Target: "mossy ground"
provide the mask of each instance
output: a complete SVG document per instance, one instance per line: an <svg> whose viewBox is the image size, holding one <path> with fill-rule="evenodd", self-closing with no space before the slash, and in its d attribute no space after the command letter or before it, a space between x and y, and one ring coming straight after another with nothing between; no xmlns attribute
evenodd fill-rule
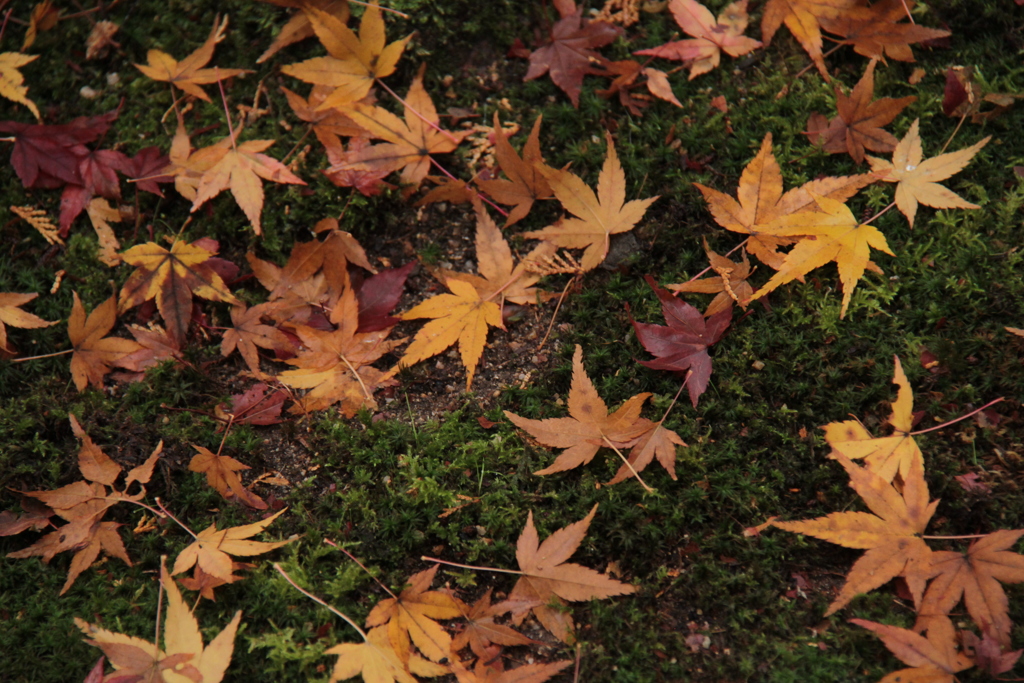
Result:
<svg viewBox="0 0 1024 683"><path fill-rule="evenodd" d="M1023 189L1011 168L1024 163L1024 106L983 125L964 124L953 150L992 134L992 143L949 185L982 209L944 212L923 208L912 231L895 210L876 221L897 256L874 255L885 276L867 275L842 321L835 267L828 266L770 296L771 311L756 304L714 349L715 375L698 409L678 404L667 421L690 445L679 453L677 482L654 468L643 475L658 492L646 495L634 481L602 488L618 466L613 454L602 455L584 470L543 478L530 474L550 462L551 453L525 444L500 409L534 417L562 414L554 401L568 392L572 344L584 346L586 368L610 406L640 391L655 392L653 415L666 409L678 380L633 362L646 356L630 329L624 303L638 320L658 321L657 304L641 277L650 272L662 283L684 281L704 267L701 237L722 253L739 241L714 224L692 181L733 193L741 171L770 131L789 187L819 176L858 172L848 157L816 155L801 133L810 111L834 112L833 90L813 72L793 80L808 60L788 34L764 49L689 83L681 73L672 79L683 110L658 101L640 118L593 94L600 82L588 78L577 110L546 78L524 84L525 63L503 56L516 37L528 40L540 22L541 2L395 1L412 19L389 21L389 36L418 33L390 84L401 93L422 61L428 64L427 87L441 108L477 106L485 122L503 99L502 118L526 124L544 114L542 146L548 161L593 181L604 157L603 131L613 126L631 197L661 195L635 233L641 247L626 269L590 273L561 310L552 366L485 404L467 395L458 409L423 425L414 419L344 420L328 413L273 428L236 428L224 448L259 471L276 458L270 447L293 452L301 477L278 496L289 508L266 536L300 538L274 555L294 577L358 621L383 594L372 580L322 539L344 544L391 586L424 567L421 554L498 567L515 567L515 542L531 509L543 536L601 505L576 561L602 570L613 560L640 591L631 597L575 606L582 646L581 682L873 680L898 665L877 640L844 620L856 616L907 624L912 612L889 586L857 600L838 615L823 621L824 608L858 553L779 531L745 539L741 530L777 514L794 520L858 506L816 427L853 414L877 431L888 413L893 354L901 356L926 425L943 422L1002 395L1001 424L984 430L970 421L921 437L932 494L943 499L931 533L966 534L1024 525L1024 446L1019 415L1024 344L1002 328L1024 325L1021 236ZM193 443L213 448L220 441L212 420L173 408L211 408L232 393L237 360L220 361L216 340L196 340L186 354L191 366L161 366L136 385L78 394L70 382L67 357L0 366L0 509L15 507L12 490L50 489L77 479L68 412L75 412L95 441L121 462L138 462L163 438L167 455L150 489L195 529L244 523L253 518L226 504L186 467ZM82 60L88 21L68 21L40 37L24 73L48 123L124 107L104 143L130 153L154 143L166 149L174 128L170 92L133 70L151 47L182 56L202 42L218 11L232 20L214 64L258 69L230 86L230 105L250 104L257 82L265 82L272 112L246 129L249 138L276 138L278 158L299 141L304 129L277 123L292 117L277 86L297 87L277 67L321 50L310 41L290 48L260 67L254 62L286 14L260 3L141 0L114 8L122 48L102 61ZM124 633L152 637L160 555L180 552L189 538L172 524L132 537L140 512L119 511L134 567L111 560L85 572L67 595L58 599L69 558L0 561L0 680L79 681L97 656L71 622L75 615ZM1009 0L949 0L919 19L954 31L949 49L915 49L919 64L892 63L877 70L877 95L919 97L890 127L899 138L919 116L926 154L936 154L958 123L940 113L945 68L972 64L992 92L1024 91L1022 14ZM322 650L354 635L339 620L294 592L262 558L248 576L196 610L209 635L241 608L245 614L228 680L323 681L333 661ZM279 263L316 220L334 214L374 253L425 228L396 192L371 199L337 190L318 174L323 158L314 150L302 172L310 188L268 186L263 239L255 238L237 206L224 195L196 214L184 236L218 238L225 257L242 264L247 249ZM0 291L41 292L29 310L49 320L66 319L75 289L90 308L111 295L129 269L108 270L94 259L95 239L82 218L65 249L51 249L24 224L6 223L1 231ZM179 233L189 205L170 190L166 199L140 198L147 217L137 241ZM604 53L616 59L668 40L675 29L665 15L648 17ZM7 164L0 168L3 205L37 203L57 213L58 192L24 190ZM24 355L67 348L64 324L42 330L9 332ZM443 576L472 599L486 586L509 590L508 577L453 571ZM867 62L846 47L828 59L840 83L853 86ZM854 212L870 216L891 201L891 187L873 187L850 202ZM967 495L952 478L975 471L994 488L991 497ZM199 103L200 123L221 125L195 142L204 145L224 133L222 109ZM710 637L710 647L693 654L684 641L693 629ZM556 211L543 206L522 227L539 229ZM928 372L918 360L926 348L938 357L940 372ZM1022 591L1010 588L1011 616L1020 621ZM3 554L26 546L25 537L0 539ZM445 218L427 208L426 221L443 236ZM4 103L4 117L28 121L26 110ZM46 294L60 268L68 272L57 295ZM906 84L915 65L927 70L919 86ZM446 518L461 495L480 499ZM729 114L709 108L715 95L727 97ZM8 25L5 49L14 50L20 33ZM704 162L704 172L689 171L682 154ZM102 94L92 101L77 95L86 84ZM483 414L498 424L485 430L476 419ZM810 587L794 591L797 571ZM567 647L546 654L572 658Z"/></svg>

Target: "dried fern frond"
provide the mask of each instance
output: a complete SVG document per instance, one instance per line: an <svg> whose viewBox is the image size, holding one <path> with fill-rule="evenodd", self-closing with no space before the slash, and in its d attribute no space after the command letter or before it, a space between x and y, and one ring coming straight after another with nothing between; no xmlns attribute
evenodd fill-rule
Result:
<svg viewBox="0 0 1024 683"><path fill-rule="evenodd" d="M35 208L31 206L11 206L10 210L18 216L27 222L34 228L51 244L57 244L64 245L64 241L59 236L58 231L58 227L52 223L45 210Z"/></svg>
<svg viewBox="0 0 1024 683"><path fill-rule="evenodd" d="M524 264L527 272L542 275L564 274L580 275L584 272L580 263L569 252L557 252L554 254L541 256L528 260Z"/></svg>

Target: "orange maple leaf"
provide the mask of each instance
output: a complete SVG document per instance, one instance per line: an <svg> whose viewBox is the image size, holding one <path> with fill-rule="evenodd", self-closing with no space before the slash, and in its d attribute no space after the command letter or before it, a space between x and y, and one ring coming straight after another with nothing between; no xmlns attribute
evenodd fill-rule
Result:
<svg viewBox="0 0 1024 683"><path fill-rule="evenodd" d="M422 84L424 68L421 68L410 87L405 99L405 121L385 109L356 102L345 109L346 115L359 126L368 131L371 137L384 140L384 143L367 146L348 153L341 163L333 165L327 170L331 173L349 170L385 173L402 169L400 177L405 186L404 195L408 196L418 188L430 169L431 155L452 152L471 131L448 132L438 128L439 118L434 105Z"/></svg>
<svg viewBox="0 0 1024 683"><path fill-rule="evenodd" d="M335 664L329 683L349 679L361 674L366 683L419 683L412 674L427 677L441 676L449 673L448 667L439 665L412 653L404 662L393 647L390 641L387 628L382 626L371 629L367 633L360 632L364 639L363 643L341 643L326 650L323 654L338 655L339 659Z"/></svg>
<svg viewBox="0 0 1024 683"><path fill-rule="evenodd" d="M733 57L739 57L761 46L761 42L744 35L749 19L747 12L747 0L741 0L728 5L716 20L709 9L695 0L670 0L668 7L680 28L694 38L668 43L655 48L637 51L633 54L657 57L691 63L689 80L708 72L719 66L722 51Z"/></svg>
<svg viewBox="0 0 1024 683"><path fill-rule="evenodd" d="M506 228L520 220L527 215L535 201L549 198L553 195L550 186L542 173L538 170L537 165L544 163L539 144L539 136L542 117L538 116L522 149L521 157L510 144L500 123L497 112L494 113L494 148L497 161L507 179L478 180L478 185L496 201L506 205L514 205L505 222Z"/></svg>
<svg viewBox="0 0 1024 683"><path fill-rule="evenodd" d="M850 485L874 514L862 512L838 512L813 520L786 522L774 521L773 525L788 531L808 535L846 547L866 550L865 554L854 563L839 594L827 610L826 616L831 615L848 604L856 595L870 591L898 576L904 576L916 604L920 604L926 582L930 575L932 551L921 537L938 504L937 500L930 503L921 457L914 458L900 494L889 482L867 469L858 466L837 452L831 456L845 468L850 477Z"/></svg>
<svg viewBox="0 0 1024 683"><path fill-rule="evenodd" d="M783 193L783 180L780 166L772 152L772 135L768 132L763 140L759 152L745 168L740 178L736 199L717 190L694 183L707 201L715 221L728 230L748 235L747 250L764 263L777 270L781 267L785 256L777 251L779 246L793 243L794 239L764 232L761 227L781 217L817 207L811 195L816 194L844 202L876 179L870 174L824 178L812 181Z"/></svg>
<svg viewBox="0 0 1024 683"><path fill-rule="evenodd" d="M513 669L503 669L500 659L494 661L489 657L480 657L472 670L466 668L464 663L457 661L451 662L452 671L456 676L458 683L543 683L561 671L573 665L572 660L567 660L545 663L537 663L525 664Z"/></svg>
<svg viewBox="0 0 1024 683"><path fill-rule="evenodd" d="M282 49L287 46L314 36L315 32L311 20L304 10L305 7L312 7L327 13L343 24L348 21L350 14L348 0L261 0L282 7L286 7L299 9L279 31L271 44L257 60L256 64L261 64Z"/></svg>
<svg viewBox="0 0 1024 683"><path fill-rule="evenodd" d="M869 58L882 60L886 57L905 62L915 62L910 44L947 37L951 35L949 31L921 26L913 21L910 12L914 5L914 0L881 0L869 6L855 7L841 14L823 17L820 23L826 31L843 37L839 44L852 45L857 53ZM902 22L903 19L910 19L909 23Z"/></svg>
<svg viewBox="0 0 1024 683"><path fill-rule="evenodd" d="M461 632L452 639L451 648L452 652L457 652L468 646L476 656L484 660L490 659L493 653L492 645L512 646L537 644L537 642L508 627L495 622L495 617L508 612L513 608L513 603L506 601L492 605L491 600L492 589L488 588L484 595L462 614L467 623Z"/></svg>
<svg viewBox="0 0 1024 683"><path fill-rule="evenodd" d="M568 613L550 605L564 605L564 601L585 601L627 594L635 592L635 586L617 581L597 571L567 561L579 547L598 508L597 503L584 519L554 532L541 545L531 510L523 531L517 543L517 559L522 575L509 595L509 600L536 602L530 609L513 614L513 623L520 625L531 608L539 621L559 640L571 644L574 639L572 618Z"/></svg>
<svg viewBox="0 0 1024 683"><path fill-rule="evenodd" d="M881 128L893 120L904 108L917 99L915 95L897 99L887 97L874 99L874 71L877 61L873 59L848 97L837 88L835 92L838 116L827 122L821 114L813 113L808 123L808 134L813 143L832 154L847 152L858 163L864 162L865 149L878 152L892 152L897 144L896 138Z"/></svg>
<svg viewBox="0 0 1024 683"><path fill-rule="evenodd" d="M882 640L885 646L902 661L912 667L888 674L880 683L904 681L908 683L954 683L957 679L954 674L974 666L974 661L964 652L957 652L957 634L951 621L946 616L934 620L929 624L927 638L910 630L860 619L851 619L850 622L871 631Z"/></svg>
<svg viewBox="0 0 1024 683"><path fill-rule="evenodd" d="M22 104L29 108L37 119L41 118L37 106L27 98L28 87L24 85L24 78L19 69L37 59L40 55L28 55L11 52L0 53L0 96L12 101Z"/></svg>
<svg viewBox="0 0 1024 683"><path fill-rule="evenodd" d="M568 399L569 417L535 420L521 417L508 411L504 411L505 416L545 446L565 449L552 464L533 474L544 475L567 470L589 463L601 448L611 445L616 448L627 447L652 428L650 421L639 418L643 403L650 397L651 393L642 393L632 397L611 414L585 371L582 361L582 348L576 344L573 360L573 377Z"/></svg>
<svg viewBox="0 0 1024 683"><path fill-rule="evenodd" d="M332 89L325 86L316 85L312 89L307 99L284 87L279 88L285 95L291 108L298 118L308 123L319 140L326 148L338 143L337 136L364 136L368 133L357 125L341 110L333 108L322 109L318 106L325 101Z"/></svg>
<svg viewBox="0 0 1024 683"><path fill-rule="evenodd" d="M274 350L289 348L291 345L287 336L277 328L263 323L262 318L267 315L271 304L266 303L246 308L242 306L234 306L231 310L231 327L225 330L222 338L221 349L222 356L227 357L237 348L246 364L256 377L261 379L266 377L260 368L258 347Z"/></svg>
<svg viewBox="0 0 1024 683"><path fill-rule="evenodd" d="M213 453L204 447L192 445L199 452L191 460L188 467L190 471L205 474L208 485L218 491L228 501L239 501L253 508L262 510L267 508L267 504L259 497L244 487L237 473L238 471L251 469L249 467L231 457Z"/></svg>
<svg viewBox="0 0 1024 683"><path fill-rule="evenodd" d="M38 293L10 293L0 292L0 356L7 354L14 355L17 351L7 343L7 334L5 325L26 329L37 329L56 325L58 321L47 321L21 309L22 306L38 297Z"/></svg>
<svg viewBox="0 0 1024 683"><path fill-rule="evenodd" d="M363 15L358 36L335 16L314 7L305 7L304 10L317 36L328 52L328 56L315 58L282 67L282 72L304 81L333 88L333 92L318 106L322 109L342 106L358 101L367 95L375 80L391 75L411 35L387 45L382 12L375 1L368 6Z"/></svg>
<svg viewBox="0 0 1024 683"><path fill-rule="evenodd" d="M896 206L907 218L912 228L919 203L935 208L950 208L975 209L980 207L963 199L936 181L944 180L961 171L989 140L990 136L967 148L923 160L923 152L918 128L920 120L916 119L905 137L896 145L891 162L868 155L867 159L873 172L883 181L897 183L895 198Z"/></svg>
<svg viewBox="0 0 1024 683"><path fill-rule="evenodd" d="M631 230L643 216L647 209L658 197L625 202L625 175L618 160L611 135L606 133L608 152L598 180L597 194L577 176L569 171L538 167L547 179L554 193L565 209L576 217L562 220L542 230L523 233L524 237L547 241L560 247L585 250L581 262L584 272L595 269L607 256L611 235Z"/></svg>
<svg viewBox="0 0 1024 683"><path fill-rule="evenodd" d="M754 289L747 281L752 272L746 251L742 252L742 263L736 263L710 249L705 238L704 243L705 250L708 255L712 269L716 272L716 276L675 284L667 284L665 288L676 292L713 293L717 294L704 312L704 317L710 317L737 303L745 310Z"/></svg>
<svg viewBox="0 0 1024 683"><path fill-rule="evenodd" d="M195 540L178 555L171 571L171 575L176 575L185 571L198 564L205 572L228 583L232 583L243 578L232 574L233 566L231 556L251 556L265 553L289 543L293 539L277 542L264 542L248 540L251 536L261 532L279 516L285 512L287 508L252 524L220 530L213 524L195 536Z"/></svg>
<svg viewBox="0 0 1024 683"><path fill-rule="evenodd" d="M495 302L481 298L472 284L451 278L445 283L451 294L438 294L398 316L404 320L423 318L432 318L417 333L399 361L399 366L409 366L440 353L457 342L463 364L467 370L466 391L470 389L475 372L485 346L489 326L504 328L500 307Z"/></svg>
<svg viewBox="0 0 1024 683"><path fill-rule="evenodd" d="M206 42L187 57L179 62L168 54L159 50L152 49L147 52L147 65L134 64L142 73L153 80L168 82L177 87L186 93L208 102L212 101L200 85L213 83L248 72L243 69L222 69L218 68L208 69L202 68L211 60L216 44L223 39L228 20L226 15L222 23L218 15Z"/></svg>
<svg viewBox="0 0 1024 683"><path fill-rule="evenodd" d="M104 376L111 371L112 366L125 366L129 355L143 348L136 342L131 340L113 337L105 337L116 323L117 301L112 297L95 308L87 317L77 292L73 292L73 307L68 322L68 334L74 350L71 361L71 375L78 391L83 391L90 382L95 388L102 389Z"/></svg>
<svg viewBox="0 0 1024 683"><path fill-rule="evenodd" d="M762 19L762 39L765 46L769 45L776 32L784 23L808 54L825 80L829 82L830 78L823 59L822 50L821 22L831 17L837 17L859 6L862 0L768 0L764 8Z"/></svg>
<svg viewBox="0 0 1024 683"><path fill-rule="evenodd" d="M428 590L433 581L439 566L435 564L432 568L418 573L410 577L406 588L396 597L380 601L367 616L366 627L378 627L386 624L389 639L400 660L407 661L410 655L410 638L422 654L432 660L441 662L450 656L452 638L435 619L455 619L463 614L459 602L448 592Z"/></svg>
<svg viewBox="0 0 1024 683"><path fill-rule="evenodd" d="M125 262L137 267L122 287L119 299L119 308L122 312L152 299L156 300L157 308L163 318L169 335L180 345L184 342L192 314L192 294L209 300L240 304L208 262L217 252L176 239L169 250L154 242L138 245L127 250L121 256Z"/></svg>

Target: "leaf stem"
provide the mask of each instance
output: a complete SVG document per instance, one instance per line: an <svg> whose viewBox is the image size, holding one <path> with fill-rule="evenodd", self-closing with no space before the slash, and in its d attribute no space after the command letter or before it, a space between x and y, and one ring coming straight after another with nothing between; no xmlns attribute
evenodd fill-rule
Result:
<svg viewBox="0 0 1024 683"><path fill-rule="evenodd" d="M514 570L507 570L488 567L469 565L451 562L426 556L421 556L420 560L427 561L454 567L478 571L486 571L510 574L522 576L527 575L523 572Z"/></svg>
<svg viewBox="0 0 1024 683"><path fill-rule="evenodd" d="M216 455L219 458L224 446L231 427L235 418L234 414L229 413L228 416L229 417L227 425L225 427L223 436Z"/></svg>
<svg viewBox="0 0 1024 683"><path fill-rule="evenodd" d="M724 253L724 257L727 257L746 245L750 238L748 237L725 254ZM692 282L699 278L712 269L710 265L691 278L687 282Z"/></svg>
<svg viewBox="0 0 1024 683"><path fill-rule="evenodd" d="M368 402L372 403L373 401L372 395L357 371L343 354L339 354L339 356L354 376L359 384Z"/></svg>
<svg viewBox="0 0 1024 683"><path fill-rule="evenodd" d="M39 359L42 359L59 356L75 352L74 348L66 350L42 355L20 358L11 359L11 362L16 363Z"/></svg>
<svg viewBox="0 0 1024 683"><path fill-rule="evenodd" d="M567 283L560 296L557 304L546 332L543 338L537 347L537 351L543 348L551 333L558 313L571 285L575 282L578 276L573 276Z"/></svg>
<svg viewBox="0 0 1024 683"><path fill-rule="evenodd" d="M340 550L344 553L375 581L390 597L398 601L398 597L384 584L359 560L345 548L335 543L329 539L325 538L323 541L324 543Z"/></svg>
<svg viewBox="0 0 1024 683"><path fill-rule="evenodd" d="M634 468L632 464L612 442L602 433L601 436L607 446L614 450L626 466L637 480L648 493L654 493L654 489L645 483L639 474Z"/></svg>
<svg viewBox="0 0 1024 683"><path fill-rule="evenodd" d="M910 436L915 436L933 431L938 430L968 418L997 403L1001 402L1006 399L1004 397L1000 397L971 412L959 417L936 426L923 430L910 432Z"/></svg>
<svg viewBox="0 0 1024 683"><path fill-rule="evenodd" d="M507 218L509 214L499 206L485 194L475 189L473 190L480 199L488 204L503 216ZM428 155L428 157L433 165L445 175L452 180L458 181L459 179L454 176L445 168L438 163L433 157Z"/></svg>
<svg viewBox="0 0 1024 683"><path fill-rule="evenodd" d="M983 538L989 535L987 534L975 534L971 535L958 535L954 536L932 535L927 535L921 536L922 539L933 540L962 540Z"/></svg>
<svg viewBox="0 0 1024 683"><path fill-rule="evenodd" d="M349 617L313 594L307 591L298 585L281 567L278 563L273 563L273 567L297 590L315 602L325 607L333 613L340 617L360 634L364 641L369 642L367 634Z"/></svg>
<svg viewBox="0 0 1024 683"><path fill-rule="evenodd" d="M198 540L197 535L193 531L174 516L164 505L158 496L155 501L164 514L175 522L180 526L195 539Z"/></svg>
<svg viewBox="0 0 1024 683"><path fill-rule="evenodd" d="M867 225L871 223L890 210L896 205L895 200L873 216L866 220L859 223L859 225Z"/></svg>
<svg viewBox="0 0 1024 683"><path fill-rule="evenodd" d="M940 151L940 155L944 153L955 137L960 129L965 120L967 113L966 115L966 111L960 118L954 130Z"/></svg>
<svg viewBox="0 0 1024 683"><path fill-rule="evenodd" d="M405 19L411 19L410 15L404 13L400 11L391 8L379 6L378 7L379 10L392 13L397 15ZM364 6L368 7L372 6L371 3L364 2L363 0L349 0L350 3Z"/></svg>
<svg viewBox="0 0 1024 683"><path fill-rule="evenodd" d="M407 109L433 129L445 136L453 143L458 144L460 141L449 132L441 128L436 124L429 120L409 104L389 87L377 77L376 82L379 85L400 102Z"/></svg>

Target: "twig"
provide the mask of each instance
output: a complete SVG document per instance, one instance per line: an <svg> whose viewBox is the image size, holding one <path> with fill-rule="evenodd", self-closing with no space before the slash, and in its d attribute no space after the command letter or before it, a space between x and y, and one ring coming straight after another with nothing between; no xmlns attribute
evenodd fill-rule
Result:
<svg viewBox="0 0 1024 683"><path fill-rule="evenodd" d="M20 358L11 359L11 362L16 363L39 359L43 359L63 355L74 352L74 348L66 350L42 355Z"/></svg>
<svg viewBox="0 0 1024 683"><path fill-rule="evenodd" d="M524 576L526 574L520 571L499 569L495 568L469 565L451 562L426 556L421 556L420 560L427 561L454 567L478 571L486 571Z"/></svg>
<svg viewBox="0 0 1024 683"><path fill-rule="evenodd" d="M923 430L910 432L911 437L937 430L968 418L976 414L997 403L1001 402L1006 399L1004 397L1000 397L969 413L939 425Z"/></svg>
<svg viewBox="0 0 1024 683"><path fill-rule="evenodd" d="M921 537L922 539L935 540L961 540L983 538L989 535L987 534L974 534L972 535L944 536L940 535L926 535Z"/></svg>
<svg viewBox="0 0 1024 683"><path fill-rule="evenodd" d="M966 115L966 111L960 118L957 125L952 133L940 151L939 155L943 154L957 134L965 120L967 113Z"/></svg>
<svg viewBox="0 0 1024 683"><path fill-rule="evenodd" d="M398 597L369 570L365 565L346 549L330 540L325 538L323 542L342 551L377 583L389 596L397 601Z"/></svg>
<svg viewBox="0 0 1024 683"><path fill-rule="evenodd" d="M274 568L297 590L315 602L325 607L333 613L340 617L360 634L364 641L369 642L367 634L350 618L346 615L313 594L307 591L298 585L281 567L278 563L273 563Z"/></svg>
<svg viewBox="0 0 1024 683"><path fill-rule="evenodd" d="M547 330L543 338L537 347L537 352L544 346L552 331L557 315L570 287L576 279L576 275L569 280L569 281L564 288L554 311Z"/></svg>
<svg viewBox="0 0 1024 683"><path fill-rule="evenodd" d="M601 436L607 446L614 450L633 475L648 493L653 493L656 491L645 483L629 461L613 443L602 432Z"/></svg>

